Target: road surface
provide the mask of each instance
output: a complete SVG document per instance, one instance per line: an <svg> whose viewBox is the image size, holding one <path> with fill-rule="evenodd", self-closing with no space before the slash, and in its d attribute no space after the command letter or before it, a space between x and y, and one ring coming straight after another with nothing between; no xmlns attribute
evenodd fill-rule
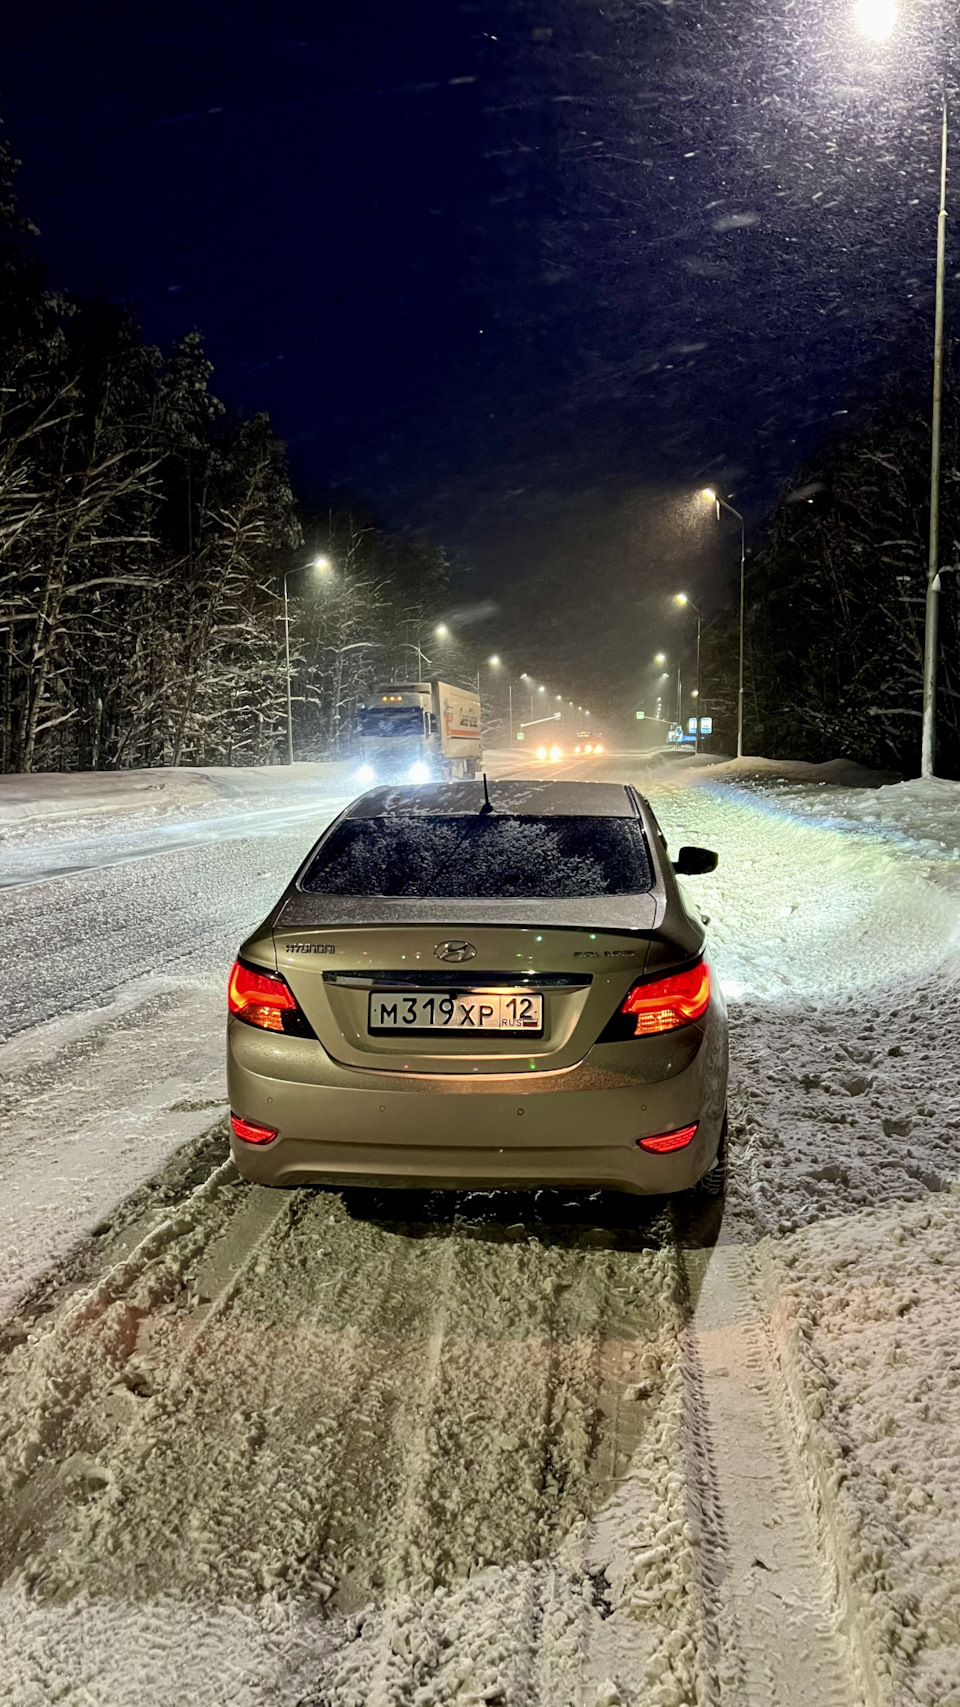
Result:
<svg viewBox="0 0 960 1707"><path fill-rule="evenodd" d="M957 1059L956 899L953 863L785 809L769 795L608 757L550 766L550 774L635 779L650 795L669 838L718 848L719 872L687 886L705 912L732 1014L732 1181L724 1209L563 1194L275 1193L240 1182L226 1158L222 991L231 956L340 802L334 783L310 810L266 807L211 828L125 826L123 843L88 834L15 849L22 878L5 895L0 1281L1 1702L328 1707L500 1703L507 1707L800 1707L960 1700L953 1617L960 1572L949 1369L960 1361L936 1283L955 1264ZM935 1500L919 1470L890 1471L906 1405L892 1335L911 1310L928 1312L934 1362L908 1371L917 1438L937 1467ZM932 1563L916 1538L939 1525ZM847 1318L855 1259L857 1309L859 1326Z"/></svg>

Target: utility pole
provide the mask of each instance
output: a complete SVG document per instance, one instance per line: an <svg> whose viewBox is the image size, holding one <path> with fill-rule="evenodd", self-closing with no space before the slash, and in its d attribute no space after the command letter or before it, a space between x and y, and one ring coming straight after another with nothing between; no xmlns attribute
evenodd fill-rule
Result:
<svg viewBox="0 0 960 1707"><path fill-rule="evenodd" d="M739 638L739 672L737 726L737 757L742 759L743 753L744 652L745 576L745 524L743 515L724 499L712 488L706 488L703 495L716 503L718 522L722 508L735 517L739 525L741 542L740 563Z"/></svg>
<svg viewBox="0 0 960 1707"><path fill-rule="evenodd" d="M937 233L933 388L931 418L931 460L929 546L924 638L921 776L930 778L934 773L936 738L936 704L939 600L941 586L939 568L939 517L945 256L947 147L948 143L948 106L945 82L942 99L940 198Z"/></svg>
<svg viewBox="0 0 960 1707"><path fill-rule="evenodd" d="M696 675L696 683L695 696L697 701L695 731L695 753L699 753L700 729L700 664L701 642L701 612L697 608Z"/></svg>

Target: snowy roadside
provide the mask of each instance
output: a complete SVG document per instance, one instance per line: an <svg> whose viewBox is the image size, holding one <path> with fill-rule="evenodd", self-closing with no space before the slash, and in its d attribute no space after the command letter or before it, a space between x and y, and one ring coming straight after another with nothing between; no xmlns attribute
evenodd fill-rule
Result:
<svg viewBox="0 0 960 1707"><path fill-rule="evenodd" d="M878 1699L927 1707L956 1707L960 1700L960 1334L960 1195L955 1185L947 1195L819 1224L762 1251L782 1373L794 1405L816 1500L841 1565L841 1589L878 1679Z"/></svg>
<svg viewBox="0 0 960 1707"><path fill-rule="evenodd" d="M940 781L848 790L792 784L757 793L714 779L661 808L696 822L702 809L716 840L727 824L740 846L697 895L714 915L715 952L732 997L732 1169L725 1228L742 1248L790 1409L792 1430L834 1587L838 1619L852 1634L870 1702L946 1707L960 1705L960 1459L960 1254L960 889L954 876L960 785ZM754 863L742 841L747 801L763 856ZM764 919L763 929L745 941L744 916Z"/></svg>
<svg viewBox="0 0 960 1707"><path fill-rule="evenodd" d="M745 758L689 773L693 782L703 785L737 789L779 811L815 819L828 829L851 829L888 836L917 852L955 860L960 859L960 782L937 778L894 781L844 760L820 764Z"/></svg>
<svg viewBox="0 0 960 1707"><path fill-rule="evenodd" d="M21 775L0 775L0 845L35 842L41 834L54 843L66 836L97 834L108 821L110 833L221 815L279 809L286 805L305 805L329 793L354 793L350 779L354 765L346 759L256 767L210 767Z"/></svg>

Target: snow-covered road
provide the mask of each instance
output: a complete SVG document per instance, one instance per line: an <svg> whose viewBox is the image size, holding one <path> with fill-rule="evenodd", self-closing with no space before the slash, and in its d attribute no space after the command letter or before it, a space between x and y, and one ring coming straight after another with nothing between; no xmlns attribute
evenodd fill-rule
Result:
<svg viewBox="0 0 960 1707"><path fill-rule="evenodd" d="M644 785L670 838L719 848L719 871L689 886L711 921L714 963L727 988L732 1024L732 1180L724 1212L596 1197L272 1192L240 1183L224 1155L221 985L236 942L267 908L337 796L294 825L256 818L257 835L209 839L9 890L5 907L5 1044L1 1044L0 1313L0 1701L251 1707L473 1707L656 1707L960 1703L960 1341L958 932L960 900L953 793L933 801L916 836L903 795L650 773L621 758L606 768ZM97 842L97 826L64 816L54 834L20 825L15 856L36 870L39 843ZM134 812L107 833L156 835Z"/></svg>

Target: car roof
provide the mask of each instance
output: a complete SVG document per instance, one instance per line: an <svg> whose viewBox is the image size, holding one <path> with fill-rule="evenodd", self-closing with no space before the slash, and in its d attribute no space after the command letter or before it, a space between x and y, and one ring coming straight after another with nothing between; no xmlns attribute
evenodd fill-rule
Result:
<svg viewBox="0 0 960 1707"><path fill-rule="evenodd" d="M615 783L488 779L489 798L495 812L516 816L620 817L637 818L633 795L625 785ZM395 816L471 816L479 813L485 801L483 781L459 781L445 784L383 787L360 796L347 810L345 817L359 819Z"/></svg>

